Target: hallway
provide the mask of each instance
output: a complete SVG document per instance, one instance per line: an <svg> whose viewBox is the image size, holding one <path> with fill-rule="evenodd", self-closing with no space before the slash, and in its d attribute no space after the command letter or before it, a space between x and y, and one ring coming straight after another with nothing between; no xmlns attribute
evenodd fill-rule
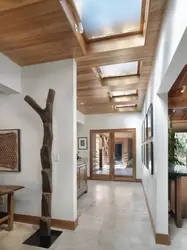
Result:
<svg viewBox="0 0 187 250"><path fill-rule="evenodd" d="M186 224L184 228L177 233L176 240L174 239L172 247L168 247L159 245L155 245L153 235L145 202L141 184L137 183L111 182L89 181L89 191L78 200L79 216L79 225L75 232L64 230L62 235L50 249L57 250L137 250L160 250L164 249L175 250L186 250ZM10 233L4 230L0 230L0 250L26 250L41 249L22 245L22 242L37 228L30 225L17 223L15 226L15 230ZM174 231L177 230L173 226Z"/></svg>

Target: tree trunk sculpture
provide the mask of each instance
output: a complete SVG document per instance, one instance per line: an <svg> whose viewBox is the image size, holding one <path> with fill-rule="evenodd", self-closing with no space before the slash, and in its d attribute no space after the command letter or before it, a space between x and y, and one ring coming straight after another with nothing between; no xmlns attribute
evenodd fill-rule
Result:
<svg viewBox="0 0 187 250"><path fill-rule="evenodd" d="M50 237L51 233L51 210L52 188L52 161L51 156L53 136L52 125L52 120L53 104L55 95L55 91L51 89L49 89L48 96L47 95L46 105L45 109L43 109L29 96L25 96L24 100L33 108L40 117L43 123L44 131L43 141L43 145L40 151L42 169L41 174L42 172L42 197L41 208L40 231L40 236L43 237Z"/></svg>

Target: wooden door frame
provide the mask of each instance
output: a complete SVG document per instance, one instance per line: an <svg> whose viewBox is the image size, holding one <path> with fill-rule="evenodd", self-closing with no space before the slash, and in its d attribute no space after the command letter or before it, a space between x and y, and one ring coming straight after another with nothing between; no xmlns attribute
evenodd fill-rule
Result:
<svg viewBox="0 0 187 250"><path fill-rule="evenodd" d="M133 176L115 176L115 173L113 173L113 180L116 181L135 181L136 179L136 128L130 128L126 129L112 129L113 134L115 134L115 132L131 132L132 134L132 147L133 163ZM112 149L114 153L115 145L114 141L112 141L114 142L110 144L112 144L114 148ZM112 167L114 170L114 160L112 160L112 163L113 167ZM114 135L112 138L115 140Z"/></svg>
<svg viewBox="0 0 187 250"><path fill-rule="evenodd" d="M97 174L97 175L95 174L94 176L93 171L93 167L92 169L93 163L93 151L92 144L93 146L92 141L92 134L96 134L109 133L110 136L110 132L111 133L109 129L101 129L99 130L90 130L90 176L91 180L105 180L107 181L112 180L111 170L110 168L110 172L109 175ZM110 143L110 148L109 146L110 153L110 157L109 161L111 162L111 141Z"/></svg>
<svg viewBox="0 0 187 250"><path fill-rule="evenodd" d="M90 150L89 148L90 154L89 152L90 158L90 176L91 180L106 180L125 181L135 181L136 179L136 128L124 128L122 129L102 129L90 130ZM115 132L132 132L132 142L133 150L132 148L133 160L133 176L130 177L126 176L115 176L114 173L114 161L113 157L114 147L114 136ZM92 164L93 166L93 161L92 134L101 134L103 133L109 133L111 137L110 148L110 162L112 166L110 168L110 174L108 175L93 175L93 171Z"/></svg>

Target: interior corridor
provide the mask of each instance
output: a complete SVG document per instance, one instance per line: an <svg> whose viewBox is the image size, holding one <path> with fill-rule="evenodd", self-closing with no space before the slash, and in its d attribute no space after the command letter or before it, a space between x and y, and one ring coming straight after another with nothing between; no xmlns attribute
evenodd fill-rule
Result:
<svg viewBox="0 0 187 250"><path fill-rule="evenodd" d="M181 250L186 250L186 245L187 223L181 230L176 231L175 226L170 226L170 227L175 235L172 247L163 246L159 245L155 245L151 227L141 184L137 183L89 181L88 193L84 195L78 200L79 220L79 225L75 231L70 231L64 230L63 233L50 249L57 250L138 250L160 250L164 249ZM41 249L39 248L34 248L26 245L22 245L22 243L30 234L36 230L36 226L27 225L27 224L16 223L15 228L12 232L8 232L0 228L0 250L24 250Z"/></svg>

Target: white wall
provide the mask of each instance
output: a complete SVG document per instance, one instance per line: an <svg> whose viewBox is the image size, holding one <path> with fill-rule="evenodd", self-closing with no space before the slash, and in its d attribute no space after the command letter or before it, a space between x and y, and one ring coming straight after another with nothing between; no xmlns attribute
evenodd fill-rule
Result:
<svg viewBox="0 0 187 250"><path fill-rule="evenodd" d="M84 114L83 114L79 111L77 109L77 123L84 124L85 122L85 118Z"/></svg>
<svg viewBox="0 0 187 250"><path fill-rule="evenodd" d="M7 57L0 53L0 91L2 91L8 94L16 93L20 93L21 91L21 67L16 64L13 62Z"/></svg>
<svg viewBox="0 0 187 250"><path fill-rule="evenodd" d="M145 166L142 166L143 171L142 178L151 211L153 217L156 230L157 233L168 234L168 97L167 93L186 62L186 61L182 59L182 64L180 56L176 61L176 56L178 50L181 51L181 57L187 55L187 45L183 43L183 51L180 50L180 45L186 32L187 22L187 17L186 13L187 5L187 1L181 0L169 0L164 17L157 49L154 67L150 78L149 87L144 104L144 107L142 113L142 122L149 107L150 103L153 103L154 125L154 175L152 176ZM179 66L174 70L174 66L171 71L171 65ZM175 73L173 75L173 69ZM165 80L167 75L167 81Z"/></svg>
<svg viewBox="0 0 187 250"><path fill-rule="evenodd" d="M43 130L43 126L39 117L24 100L24 96L27 94L31 96L36 100L38 104L44 107L49 87L56 91L54 106L53 125L54 140L53 141L53 181L52 216L54 218L74 221L77 217L76 157L77 145L77 136L76 131L77 127L76 92L76 65L74 60L66 60L56 62L24 67L22 72L23 90L20 95L13 95L8 97L6 102L0 108L0 128L21 128L21 173L0 173L0 184L12 184L25 186L25 189L16 193L15 209L15 213L39 216L41 210L40 206L41 200L41 174L40 149L42 144Z"/></svg>
<svg viewBox="0 0 187 250"><path fill-rule="evenodd" d="M141 178L141 163L140 165L141 157L141 147L140 145L141 129L140 125L141 121L141 114L139 113L132 113L124 114L126 113L122 113L120 114L114 114L92 115L86 115L85 118L85 125L80 125L79 124L77 133L79 137L88 137L88 149L89 147L89 139L90 141L89 134L90 130L99 129L113 129L132 128L136 128L136 167L137 171L136 172L136 176L137 178ZM79 150L80 156L81 156L88 159L88 175L90 175L89 156L89 150Z"/></svg>

